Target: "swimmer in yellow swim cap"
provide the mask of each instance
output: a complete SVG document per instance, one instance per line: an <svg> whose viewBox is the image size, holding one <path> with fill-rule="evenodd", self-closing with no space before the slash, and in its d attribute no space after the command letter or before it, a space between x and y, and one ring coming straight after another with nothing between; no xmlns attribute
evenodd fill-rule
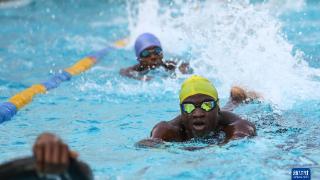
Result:
<svg viewBox="0 0 320 180"><path fill-rule="evenodd" d="M225 143L232 139L235 139L243 137L256 135L256 129L254 124L229 111L246 100L260 97L256 93L250 92L250 93L238 87L233 87L231 90L231 95L230 102L228 104L227 110L223 108L220 109L218 93L216 89L208 79L197 75L194 75L184 81L181 87L180 94L179 94L181 114L172 120L170 121L163 121L157 124L153 129L151 133L151 139L142 140L137 144L144 146L153 146L155 142L168 141L186 141L195 138L208 138L213 137L221 131L225 132L225 138L222 143Z"/></svg>
<svg viewBox="0 0 320 180"><path fill-rule="evenodd" d="M162 67L167 71L171 72L178 68L182 74L192 73L192 69L190 68L188 63L181 63L179 68L177 62L171 61L163 61L163 50L160 42L158 38L154 35L150 33L144 33L139 35L135 42L135 50L136 58L139 64L130 67L121 69L120 74L124 76L139 80L150 80L152 76L147 76L149 71L155 69Z"/></svg>

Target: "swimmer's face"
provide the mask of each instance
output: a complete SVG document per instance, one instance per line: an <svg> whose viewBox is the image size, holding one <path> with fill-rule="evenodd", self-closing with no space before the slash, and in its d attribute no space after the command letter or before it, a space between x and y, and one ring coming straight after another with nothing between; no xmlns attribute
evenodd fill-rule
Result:
<svg viewBox="0 0 320 180"><path fill-rule="evenodd" d="M146 49L140 54L140 60L139 58L140 65L141 65L148 68L153 69L157 68L158 67L163 64L163 60L162 62L163 56L162 49L158 47L154 46Z"/></svg>
<svg viewBox="0 0 320 180"><path fill-rule="evenodd" d="M196 94L185 99L182 103L191 103L196 105L197 107L190 113L189 114L183 111L182 112L183 122L185 126L187 131L191 132L193 137L203 137L209 135L210 132L212 132L217 129L218 121L218 105L214 105L216 106L211 110L209 111L208 112L200 108L201 104L204 102L211 102L215 100L211 97L203 94Z"/></svg>

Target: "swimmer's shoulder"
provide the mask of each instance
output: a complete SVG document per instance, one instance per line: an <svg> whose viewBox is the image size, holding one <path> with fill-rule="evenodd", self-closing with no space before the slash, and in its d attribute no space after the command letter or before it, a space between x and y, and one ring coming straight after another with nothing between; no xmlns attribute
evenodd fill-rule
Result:
<svg viewBox="0 0 320 180"><path fill-rule="evenodd" d="M185 138L183 130L183 128L180 124L181 119L180 116L177 116L177 117L170 121L162 121L156 124L153 129L151 133L151 138L156 138L161 139L165 141L181 141Z"/></svg>
<svg viewBox="0 0 320 180"><path fill-rule="evenodd" d="M173 119L169 121L161 121L154 126L154 128L155 128L160 125L165 125L174 126L178 127L181 126L181 115L176 116L174 119Z"/></svg>
<svg viewBox="0 0 320 180"><path fill-rule="evenodd" d="M219 114L219 121L220 129L226 133L226 137L224 143L228 142L229 140L242 138L245 137L249 137L256 136L256 129L255 124L245 119L243 119L239 116L231 112L227 111L221 111Z"/></svg>
<svg viewBox="0 0 320 180"><path fill-rule="evenodd" d="M236 114L229 111L221 110L219 113L219 125L225 126L230 124L236 121L241 120L242 120L240 116L236 115Z"/></svg>
<svg viewBox="0 0 320 180"><path fill-rule="evenodd" d="M254 123L251 122L247 120L242 118L238 115L232 112L228 111L220 111L219 114L219 125L222 126L239 126L250 126L255 129L256 129Z"/></svg>
<svg viewBox="0 0 320 180"><path fill-rule="evenodd" d="M182 118L182 117L183 116L179 115L177 116L173 119L167 122L170 124L174 126L181 126Z"/></svg>

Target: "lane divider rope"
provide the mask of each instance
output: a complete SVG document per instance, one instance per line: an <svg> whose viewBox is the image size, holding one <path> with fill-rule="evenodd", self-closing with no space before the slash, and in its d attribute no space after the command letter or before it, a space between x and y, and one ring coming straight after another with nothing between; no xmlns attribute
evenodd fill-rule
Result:
<svg viewBox="0 0 320 180"><path fill-rule="evenodd" d="M110 46L95 52L82 59L78 61L72 66L67 68L51 77L50 79L42 83L33 85L30 87L20 92L13 96L6 102L0 103L0 124L11 119L17 112L19 110L31 102L34 97L38 94L43 94L48 91L52 89L57 88L62 82L69 81L72 77L81 73L89 69L94 65L103 57L110 51L116 48L122 48L126 46L128 42L127 38L117 41L113 43L113 46Z"/></svg>

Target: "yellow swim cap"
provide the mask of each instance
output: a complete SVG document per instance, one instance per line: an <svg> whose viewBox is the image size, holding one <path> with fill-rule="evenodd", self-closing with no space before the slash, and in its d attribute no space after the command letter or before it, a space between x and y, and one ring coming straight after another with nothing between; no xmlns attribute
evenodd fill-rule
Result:
<svg viewBox="0 0 320 180"><path fill-rule="evenodd" d="M185 80L182 85L181 88L179 96L180 100L180 104L181 103L187 98L193 95L198 94L203 94L207 95L211 97L216 101L218 100L218 94L216 89L211 82L207 79L201 76L197 75L192 75L192 76Z"/></svg>

